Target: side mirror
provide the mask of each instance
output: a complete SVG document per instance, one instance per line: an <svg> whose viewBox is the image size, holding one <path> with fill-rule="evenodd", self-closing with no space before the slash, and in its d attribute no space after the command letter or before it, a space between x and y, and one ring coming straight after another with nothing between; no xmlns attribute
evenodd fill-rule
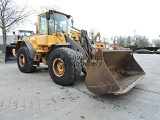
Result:
<svg viewBox="0 0 160 120"><path fill-rule="evenodd" d="M49 20L50 20L50 13L48 12L46 12L46 19Z"/></svg>

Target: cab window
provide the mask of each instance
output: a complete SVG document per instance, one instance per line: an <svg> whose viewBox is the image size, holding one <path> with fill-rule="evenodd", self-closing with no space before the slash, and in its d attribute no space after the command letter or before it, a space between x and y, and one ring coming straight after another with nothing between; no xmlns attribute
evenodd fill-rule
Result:
<svg viewBox="0 0 160 120"><path fill-rule="evenodd" d="M47 34L46 25L47 19L46 21L46 16L44 15L42 16L40 16L40 34Z"/></svg>

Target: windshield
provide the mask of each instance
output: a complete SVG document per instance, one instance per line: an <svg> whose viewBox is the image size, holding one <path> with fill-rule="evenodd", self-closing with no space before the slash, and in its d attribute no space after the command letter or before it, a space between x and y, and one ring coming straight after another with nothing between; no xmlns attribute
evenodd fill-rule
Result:
<svg viewBox="0 0 160 120"><path fill-rule="evenodd" d="M70 19L69 19L64 15L57 13L53 13L55 14L50 14L49 27L49 34L53 34L52 33L55 29L56 31L69 33L70 31Z"/></svg>

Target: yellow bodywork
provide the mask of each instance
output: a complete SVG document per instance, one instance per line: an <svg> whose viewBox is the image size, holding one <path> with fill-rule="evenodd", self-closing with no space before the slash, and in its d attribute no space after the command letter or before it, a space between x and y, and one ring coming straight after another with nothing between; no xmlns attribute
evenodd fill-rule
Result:
<svg viewBox="0 0 160 120"><path fill-rule="evenodd" d="M80 35L81 35L80 31L74 30L72 29L70 30L71 38L75 41L80 45Z"/></svg>
<svg viewBox="0 0 160 120"><path fill-rule="evenodd" d="M104 43L100 43L102 42L98 43L98 41L95 45L95 48L106 49L106 44Z"/></svg>
<svg viewBox="0 0 160 120"><path fill-rule="evenodd" d="M52 43L53 44L59 42L66 42L65 39L63 32L62 34L61 32L58 36L54 33L51 35L44 34L46 35L40 35L38 34L26 37L23 38L23 40L28 40L29 39L31 43L32 43L34 48L36 48L42 46L50 47Z"/></svg>
<svg viewBox="0 0 160 120"><path fill-rule="evenodd" d="M35 55L34 61L38 61L41 57L42 59L42 61L45 65L46 63L45 58L44 60L42 56L40 55L45 54L48 52L49 48L52 44L54 44L62 42L66 42L65 38L63 33L61 33L58 35L57 36L54 32L52 35L46 35L48 34L44 35L41 35L37 34L30 36L24 37L23 40L30 40L30 44L31 43L33 47L36 52L36 57Z"/></svg>
<svg viewBox="0 0 160 120"><path fill-rule="evenodd" d="M70 30L71 35L71 39L72 38L75 40L79 41L80 33L79 31L74 30Z"/></svg>

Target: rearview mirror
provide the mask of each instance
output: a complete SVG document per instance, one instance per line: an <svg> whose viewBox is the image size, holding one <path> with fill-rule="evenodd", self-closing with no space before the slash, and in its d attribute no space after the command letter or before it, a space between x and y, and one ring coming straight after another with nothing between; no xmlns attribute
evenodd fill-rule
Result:
<svg viewBox="0 0 160 120"><path fill-rule="evenodd" d="M46 19L49 20L50 20L50 13L48 12L46 12Z"/></svg>

